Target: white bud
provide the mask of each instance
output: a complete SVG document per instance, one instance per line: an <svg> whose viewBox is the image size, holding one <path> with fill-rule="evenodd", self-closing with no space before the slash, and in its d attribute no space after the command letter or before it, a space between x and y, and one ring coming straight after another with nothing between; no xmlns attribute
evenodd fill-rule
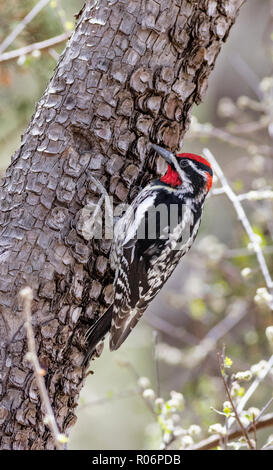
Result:
<svg viewBox="0 0 273 470"><path fill-rule="evenodd" d="M229 408L228 409L232 410L232 403L231 405L230 401L225 401L223 404L223 409Z"/></svg>
<svg viewBox="0 0 273 470"><path fill-rule="evenodd" d="M242 416L240 416L240 420L243 426L246 427L249 425L249 419L244 415Z"/></svg>
<svg viewBox="0 0 273 470"><path fill-rule="evenodd" d="M142 394L143 398L150 401L154 401L155 399L155 394L154 390L150 389L145 389Z"/></svg>
<svg viewBox="0 0 273 470"><path fill-rule="evenodd" d="M26 59L26 55L22 54L24 55L22 55L18 58L17 63L20 67L21 66L25 63Z"/></svg>
<svg viewBox="0 0 273 470"><path fill-rule="evenodd" d="M229 447L230 447L235 450L240 450L242 446L242 444L237 441L230 441L232 442L228 442L227 445Z"/></svg>
<svg viewBox="0 0 273 470"><path fill-rule="evenodd" d="M64 435L66 434L59 433L57 436L57 438L58 442L62 444L66 444L68 442L68 438Z"/></svg>
<svg viewBox="0 0 273 470"><path fill-rule="evenodd" d="M164 400L160 397L155 399L154 407L156 412L159 413L160 413L164 404Z"/></svg>
<svg viewBox="0 0 273 470"><path fill-rule="evenodd" d="M176 426L173 432L173 434L175 437L179 437L187 434L186 430L181 427L182 426Z"/></svg>
<svg viewBox="0 0 273 470"><path fill-rule="evenodd" d="M201 427L197 425L194 424L190 426L187 432L188 432L189 435L193 437L198 437L201 433Z"/></svg>
<svg viewBox="0 0 273 470"><path fill-rule="evenodd" d="M37 49L33 51L31 55L35 58L39 58L41 55L41 51L38 49Z"/></svg>
<svg viewBox="0 0 273 470"><path fill-rule="evenodd" d="M255 302L259 304L271 304L273 301L273 295L268 292L267 288L263 287L264 288L258 288L256 292L256 294L254 298Z"/></svg>
<svg viewBox="0 0 273 470"><path fill-rule="evenodd" d="M258 408L254 407L250 407L247 411L247 415L249 415L252 422L253 418L253 415L255 419L256 418L259 416L260 412L260 410Z"/></svg>
<svg viewBox="0 0 273 470"><path fill-rule="evenodd" d="M266 334L267 339L270 345L273 345L273 326L268 326L270 327L267 327L265 332Z"/></svg>
<svg viewBox="0 0 273 470"><path fill-rule="evenodd" d="M182 394L174 391L170 391L171 399L167 401L167 406L172 408L173 410L177 410L181 411L183 408L184 402L184 398Z"/></svg>
<svg viewBox="0 0 273 470"><path fill-rule="evenodd" d="M248 447L248 442L247 442L245 437L243 436L242 435L239 439L239 441L243 447L243 445L246 447ZM256 443L255 443L254 439L249 439L249 441L253 448L255 448Z"/></svg>
<svg viewBox="0 0 273 470"><path fill-rule="evenodd" d="M209 427L208 432L212 434L218 434L223 436L226 435L226 427L221 425L220 423L216 423L210 426Z"/></svg>
<svg viewBox="0 0 273 470"><path fill-rule="evenodd" d="M245 371L236 373L235 378L236 380L241 381L248 381L252 379L252 372L249 370Z"/></svg>
<svg viewBox="0 0 273 470"><path fill-rule="evenodd" d="M272 77L264 77L260 83L260 89L265 93L271 91L271 90L273 86L273 81Z"/></svg>
<svg viewBox="0 0 273 470"><path fill-rule="evenodd" d="M187 435L185 436L183 436L180 441L181 448L183 449L191 447L194 443L194 442L191 436Z"/></svg>
<svg viewBox="0 0 273 470"><path fill-rule="evenodd" d="M139 377L138 382L138 384L140 388L145 389L149 388L151 384L149 379L146 377Z"/></svg>
<svg viewBox="0 0 273 470"><path fill-rule="evenodd" d="M244 108L248 105L249 101L249 98L246 96L240 96L237 101L237 103L238 107L242 109L243 108Z"/></svg>
<svg viewBox="0 0 273 470"><path fill-rule="evenodd" d="M165 423L166 430L170 433L172 433L174 431L175 427L172 419L168 418L170 419L166 419L164 423Z"/></svg>
<svg viewBox="0 0 273 470"><path fill-rule="evenodd" d="M242 268L241 273L242 277L246 278L250 277L251 273L252 275L252 270L248 267L247 267L243 269Z"/></svg>
<svg viewBox="0 0 273 470"><path fill-rule="evenodd" d="M261 360L260 362L251 366L251 370L253 374L259 376L257 377L262 377L264 372L267 368L267 362L265 360Z"/></svg>
<svg viewBox="0 0 273 470"><path fill-rule="evenodd" d="M21 289L19 293L22 298L25 299L32 300L33 298L33 292L31 288L27 286L28 287L26 287L22 289Z"/></svg>
<svg viewBox="0 0 273 470"><path fill-rule="evenodd" d="M232 100L228 97L224 97L220 99L218 105L218 113L220 117L226 118L235 116L237 112L237 109L235 105Z"/></svg>
<svg viewBox="0 0 273 470"><path fill-rule="evenodd" d="M35 356L33 353L29 352L28 351L25 355L25 360L30 361L28 362L32 362Z"/></svg>
<svg viewBox="0 0 273 470"><path fill-rule="evenodd" d="M180 392L172 391L170 393L171 398L182 404L184 403L184 399L183 395Z"/></svg>

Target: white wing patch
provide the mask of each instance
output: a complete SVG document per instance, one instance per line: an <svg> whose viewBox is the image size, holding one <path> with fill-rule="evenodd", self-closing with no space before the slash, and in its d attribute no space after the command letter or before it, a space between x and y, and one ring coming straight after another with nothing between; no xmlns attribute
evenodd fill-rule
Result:
<svg viewBox="0 0 273 470"><path fill-rule="evenodd" d="M155 194L147 198L138 206L136 211L135 213L134 220L129 229L127 233L127 235L123 243L123 246L136 236L138 228L139 228L142 220L145 214L148 210L150 207L154 206L154 203L156 195Z"/></svg>

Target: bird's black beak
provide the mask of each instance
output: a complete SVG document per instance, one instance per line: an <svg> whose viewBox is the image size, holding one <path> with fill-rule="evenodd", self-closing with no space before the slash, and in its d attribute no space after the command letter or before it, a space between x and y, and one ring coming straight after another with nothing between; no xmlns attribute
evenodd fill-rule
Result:
<svg viewBox="0 0 273 470"><path fill-rule="evenodd" d="M169 164L173 164L173 158L175 158L175 155L171 152L155 144L151 144L152 148Z"/></svg>

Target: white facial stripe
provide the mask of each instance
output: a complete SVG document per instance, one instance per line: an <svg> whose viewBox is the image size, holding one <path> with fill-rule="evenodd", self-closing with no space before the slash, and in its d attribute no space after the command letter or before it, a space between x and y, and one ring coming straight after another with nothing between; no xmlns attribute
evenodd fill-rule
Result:
<svg viewBox="0 0 273 470"><path fill-rule="evenodd" d="M207 178L207 172L204 170L200 170L202 169L197 168L197 164L196 166L193 161L188 160L188 164L193 168L193 170L200 174L205 180L206 182ZM207 189L205 184L203 190L200 191L199 195L196 200L199 201L202 199L207 192Z"/></svg>
<svg viewBox="0 0 273 470"><path fill-rule="evenodd" d="M193 169L195 171L201 175L206 179L207 175L207 172L206 171L199 168L197 166L194 162L189 159L188 158L188 163Z"/></svg>

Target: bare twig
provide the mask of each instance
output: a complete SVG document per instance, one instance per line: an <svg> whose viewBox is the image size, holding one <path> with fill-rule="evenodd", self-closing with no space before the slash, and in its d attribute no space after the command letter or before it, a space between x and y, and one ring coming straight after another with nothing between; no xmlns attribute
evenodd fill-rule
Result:
<svg viewBox="0 0 273 470"><path fill-rule="evenodd" d="M135 368L133 364L128 361L122 362L124 361L118 361L121 365L127 367L131 372L138 382L140 378L140 376ZM157 416L152 403L147 399L143 396L143 393L140 393L140 396L153 416Z"/></svg>
<svg viewBox="0 0 273 470"><path fill-rule="evenodd" d="M123 390L118 393L117 394L112 396L111 398L105 397L84 403L77 408L78 412L80 412L85 409L94 406L103 405L115 401L127 398L129 398L137 396L141 394L141 392L140 388L135 387L127 390Z"/></svg>
<svg viewBox="0 0 273 470"><path fill-rule="evenodd" d="M182 363L188 367L189 367L192 372L192 368L203 362L209 354L213 353L213 352L218 341L236 326L244 317L247 313L247 305L242 302L236 302L231 310L227 316L211 329L197 345L190 349L189 354L184 356Z"/></svg>
<svg viewBox="0 0 273 470"><path fill-rule="evenodd" d="M194 336L186 331L183 327L179 327L172 324L168 321L162 317L162 318L156 315L151 312L149 312L145 319L146 323L152 327L173 338L184 342L189 345L195 345L200 340Z"/></svg>
<svg viewBox="0 0 273 470"><path fill-rule="evenodd" d="M13 43L13 42L16 38L23 30L26 26L26 25L30 23L39 12L48 4L50 0L40 0L33 8L24 18L17 26L5 39L0 46L0 54L6 50L9 45Z"/></svg>
<svg viewBox="0 0 273 470"><path fill-rule="evenodd" d="M227 249L225 253L224 252L224 257L230 259L228 258L233 258L246 256L257 255L251 251L247 248L237 248L235 249ZM273 245L267 245L269 246L265 246L261 247L262 250L264 254L273 254Z"/></svg>
<svg viewBox="0 0 273 470"><path fill-rule="evenodd" d="M31 44L21 48L8 52L4 53L0 55L0 62L7 62L17 58L31 53L37 50L50 50L54 46L62 43L68 40L72 33L70 32L66 32L59 35L43 41Z"/></svg>
<svg viewBox="0 0 273 470"><path fill-rule="evenodd" d="M266 156L271 157L273 156L273 151L271 147L267 145L258 144L251 140L234 135L225 130L216 128L209 125L200 125L199 123L197 129L193 128L189 133L188 138L192 138L213 137L229 144L246 150L252 152L258 152Z"/></svg>
<svg viewBox="0 0 273 470"><path fill-rule="evenodd" d="M220 444L221 438L217 435L213 435L208 438L201 441L189 449L192 450L207 450L215 448ZM256 419L255 427L256 425L256 431L263 429L267 427L273 426L273 413L269 413L271 414L267 414L262 418L258 423ZM239 437L242 436L242 429L238 428L234 430L227 433L227 440L230 441ZM248 427L248 432L253 432L253 423L251 423L249 429Z"/></svg>
<svg viewBox="0 0 273 470"><path fill-rule="evenodd" d="M257 435L256 430L257 432L256 425L256 421L254 413L252 416L253 424L253 430L254 438L255 446L255 450L257 450Z"/></svg>
<svg viewBox="0 0 273 470"><path fill-rule="evenodd" d="M203 358L204 360L208 353L212 351L212 350L220 339L224 336L232 329L243 319L247 312L247 306L242 302L238 302L234 304L234 305L229 314L225 317L207 333L200 344L204 343L208 346L208 350L205 357Z"/></svg>
<svg viewBox="0 0 273 470"><path fill-rule="evenodd" d="M244 436L249 447L249 449L253 450L253 446L249 438L248 433L244 427L241 421L237 410L231 395L226 379L223 369L224 368L223 361L221 358L220 353L218 353L218 357L219 367L220 372L229 402L230 402L235 416L235 418L241 430L241 434Z"/></svg>
<svg viewBox="0 0 273 470"><path fill-rule="evenodd" d="M241 55L237 51L233 51L231 55L230 53L229 60L230 62L233 67L241 77L245 80L255 93L260 100L262 99L262 94L259 86L260 82L259 78L257 75Z"/></svg>
<svg viewBox="0 0 273 470"><path fill-rule="evenodd" d="M65 31L67 31L67 23L65 11L63 9L60 4L60 1L58 0L56 0L56 4L55 8L58 16L59 16L60 20Z"/></svg>
<svg viewBox="0 0 273 470"><path fill-rule="evenodd" d="M258 121L250 122L242 124L235 125L229 126L228 131L232 134L251 134L258 131L268 128L269 123L270 125L270 120L271 118L266 116L265 118L264 116Z"/></svg>
<svg viewBox="0 0 273 470"><path fill-rule="evenodd" d="M160 385L160 368L159 361L157 355L157 351L158 337L159 335L157 331L155 329L153 332L153 338L154 342L153 347L154 345L153 352L153 357L155 365L156 379L156 391L158 398L161 394Z"/></svg>
<svg viewBox="0 0 273 470"><path fill-rule="evenodd" d="M267 287L270 292L273 293L273 283L260 245L257 241L256 236L252 228L244 210L240 201L237 196L233 191L230 186L221 168L215 158L212 154L208 149L204 149L204 154L211 162L214 170L218 177L227 196L232 203L237 214L238 218L241 222L248 236L253 248L254 252L256 253L257 259ZM271 302L270 306L273 311L273 302Z"/></svg>
<svg viewBox="0 0 273 470"><path fill-rule="evenodd" d="M238 200L242 201L243 200L254 201L255 200L273 199L273 191L268 189L263 189L265 190L253 190L246 193L244 193L237 195ZM212 190L212 195L220 195L225 194L225 191L223 187L219 187L221 188L216 188Z"/></svg>
<svg viewBox="0 0 273 470"><path fill-rule="evenodd" d="M262 409L256 418L256 423L257 423L268 408L269 408L273 401L273 397L270 398L270 399Z"/></svg>
<svg viewBox="0 0 273 470"><path fill-rule="evenodd" d="M28 348L27 359L31 362L33 369L37 385L39 389L41 399L46 411L44 423L48 425L54 439L55 445L58 450L64 450L64 444L68 441L65 435L60 433L56 421L49 399L44 379L45 371L40 366L36 351L35 340L31 319L31 306L33 298L33 291L29 286L20 291L20 295L23 301L25 321L25 327L27 335L27 340Z"/></svg>
<svg viewBox="0 0 273 470"><path fill-rule="evenodd" d="M238 406L238 411L240 412L244 409L246 404L250 398L256 390L261 382L262 382L267 375L269 373L273 366L273 354L268 361L266 366L263 371L260 372L259 375L251 385L241 400Z"/></svg>

